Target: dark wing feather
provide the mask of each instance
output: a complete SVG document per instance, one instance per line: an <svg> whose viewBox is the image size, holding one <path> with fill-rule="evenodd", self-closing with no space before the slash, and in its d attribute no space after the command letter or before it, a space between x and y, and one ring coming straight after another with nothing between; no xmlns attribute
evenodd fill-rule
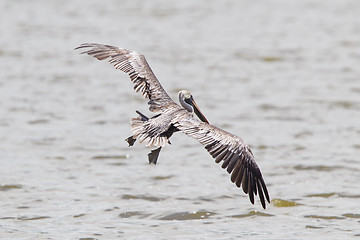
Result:
<svg viewBox="0 0 360 240"><path fill-rule="evenodd" d="M254 204L254 195L258 194L262 205L264 209L266 208L265 199L270 203L270 198L263 178L260 170L254 159L254 157L249 147L244 142L242 139L223 130L211 125L192 118L187 118L179 121L175 126L181 131L193 138L198 140L201 144L205 146L206 150L210 153L217 163L223 160L222 168L226 169L231 176L231 181L236 184L237 187L241 187L245 193L249 195L250 202Z"/></svg>
<svg viewBox="0 0 360 240"><path fill-rule="evenodd" d="M74 49L88 49L81 54L87 54L96 58L99 60L103 60L109 58L109 62L116 68L128 74L131 80L134 84L134 90L141 93L144 97L149 99L150 111L157 111L161 110L167 106L169 102L174 103L170 96L165 91L157 79L143 55L134 51L129 50L112 46L92 43L85 43Z"/></svg>

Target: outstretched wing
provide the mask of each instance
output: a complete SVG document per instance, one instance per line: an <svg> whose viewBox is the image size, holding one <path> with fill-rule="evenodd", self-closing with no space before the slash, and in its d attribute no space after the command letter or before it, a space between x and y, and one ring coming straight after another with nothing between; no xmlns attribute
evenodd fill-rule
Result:
<svg viewBox="0 0 360 240"><path fill-rule="evenodd" d="M216 163L223 161L222 168L226 169L229 174L231 174L231 181L236 184L237 187L241 187L245 193L249 195L250 202L254 205L254 194L259 196L262 205L264 209L266 208L265 199L270 203L270 198L263 178L260 170L254 159L254 157L250 149L242 139L223 130L211 125L192 118L188 118L179 121L175 126L181 131L193 138L198 140L215 159Z"/></svg>
<svg viewBox="0 0 360 240"><path fill-rule="evenodd" d="M145 58L142 54L130 50L107 45L91 43L85 43L74 49L88 49L81 54L87 54L96 58L99 60L103 60L109 58L109 62L116 68L126 73L130 76L131 81L135 84L134 89L137 92L141 92L144 97L149 99L150 111L157 111L161 110L169 104L169 102L174 103L170 96L165 91L151 69Z"/></svg>

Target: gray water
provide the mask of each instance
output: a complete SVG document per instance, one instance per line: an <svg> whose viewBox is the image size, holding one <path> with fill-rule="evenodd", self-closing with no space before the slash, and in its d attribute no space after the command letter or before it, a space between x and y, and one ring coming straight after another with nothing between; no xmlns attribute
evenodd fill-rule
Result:
<svg viewBox="0 0 360 240"><path fill-rule="evenodd" d="M352 239L360 236L360 173L360 2L356 0L310 1L269 0L249 1L234 0L220 1L133 1L81 1L1 0L1 11L0 66L0 239L334 239ZM129 122L137 109L149 115L145 99L133 91L127 75L115 70L108 64L77 53L72 49L84 42L96 42L130 48L144 54L164 87L175 100L180 89L191 90L198 104L211 123L244 138L250 146L263 173L272 201L264 211L258 200L252 206L245 194L231 183L228 175L197 142L180 133L172 136L172 145L162 150L157 166L148 165L146 146L139 144L129 149L124 139L131 135Z"/></svg>

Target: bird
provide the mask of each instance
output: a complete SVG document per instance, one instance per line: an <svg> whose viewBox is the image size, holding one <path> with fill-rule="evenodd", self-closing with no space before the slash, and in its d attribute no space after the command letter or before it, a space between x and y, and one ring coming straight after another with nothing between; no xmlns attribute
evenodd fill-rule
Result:
<svg viewBox="0 0 360 240"><path fill-rule="evenodd" d="M141 93L143 97L148 100L149 110L155 113L153 117L148 117L139 111L135 111L139 116L131 119L131 131L134 134L126 139L130 147L134 145L137 139L140 143L145 143L147 147L156 148L148 154L149 163L156 164L158 159L161 148L167 144L171 144L170 137L176 132L181 132L201 143L214 159L216 163L222 162L221 167L229 172L231 181L246 194L248 194L250 202L254 205L254 195L258 195L263 208L266 209L266 201L270 204L270 197L264 179L251 150L243 139L217 127L210 124L197 105L190 91L186 90L179 91L178 95L180 104L177 104L167 93L162 86L153 72L143 54L124 48L119 48L115 46L93 43L84 43L75 48L75 50L81 49L80 54L86 54L100 60L106 60L117 69L128 74L134 85L134 90ZM195 118L194 114L199 118Z"/></svg>

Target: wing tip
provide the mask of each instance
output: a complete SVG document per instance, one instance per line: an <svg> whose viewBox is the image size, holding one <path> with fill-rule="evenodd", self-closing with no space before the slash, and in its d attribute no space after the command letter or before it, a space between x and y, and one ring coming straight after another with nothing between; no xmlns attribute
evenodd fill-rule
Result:
<svg viewBox="0 0 360 240"><path fill-rule="evenodd" d="M78 46L73 49L76 50L83 48L92 47L98 46L101 44L93 43L83 43Z"/></svg>

